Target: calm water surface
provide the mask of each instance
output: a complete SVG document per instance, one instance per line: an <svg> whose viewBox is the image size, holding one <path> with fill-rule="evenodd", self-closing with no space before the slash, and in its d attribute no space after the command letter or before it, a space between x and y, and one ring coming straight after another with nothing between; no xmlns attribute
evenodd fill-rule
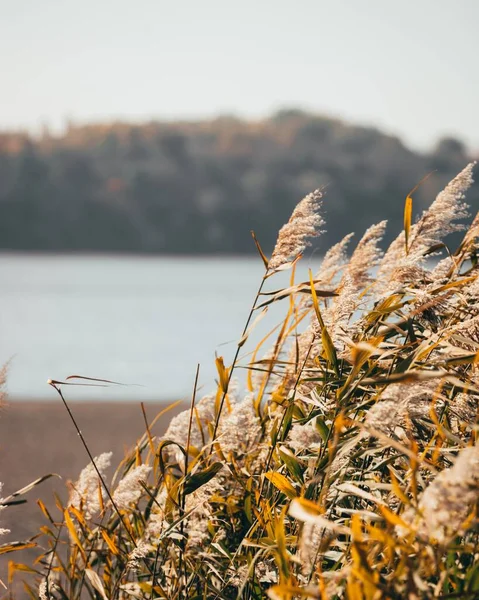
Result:
<svg viewBox="0 0 479 600"><path fill-rule="evenodd" d="M56 399L56 392L46 383L49 378L60 380L73 373L141 385L103 388L68 387L68 397L108 400L173 400L191 393L197 362L201 365L201 380L205 391L210 391L215 377L214 358L216 352L231 360L263 271L261 260L253 258L215 259L149 257L37 256L6 254L0 256L0 365L11 359L8 381L10 398ZM283 303L261 320L255 339L275 325L286 307ZM287 277L281 273L272 284L275 289L287 282ZM309 264L303 264L303 278Z"/></svg>

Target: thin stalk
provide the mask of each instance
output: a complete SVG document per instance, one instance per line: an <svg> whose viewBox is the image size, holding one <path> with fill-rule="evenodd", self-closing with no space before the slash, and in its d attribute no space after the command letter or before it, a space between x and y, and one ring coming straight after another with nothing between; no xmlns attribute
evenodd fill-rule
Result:
<svg viewBox="0 0 479 600"><path fill-rule="evenodd" d="M190 410L190 414L188 430L187 438L186 451L185 456L184 465L185 477L188 471L189 455L188 450L190 445L192 425L194 407L196 399L200 368L200 364L198 364L196 371L193 391L191 401ZM184 501L184 494L183 496L183 503Z"/></svg>
<svg viewBox="0 0 479 600"><path fill-rule="evenodd" d="M240 339L238 343L235 355L231 366L225 388L223 392L219 406L218 413L216 417L215 424L213 432L212 441L216 439L218 429L221 415L226 397L232 377L234 369L236 366L238 359L240 350L243 344L242 342L252 318L260 295L268 275L268 271L267 270L262 279L249 314ZM213 444L211 447L211 453L213 450Z"/></svg>
<svg viewBox="0 0 479 600"><path fill-rule="evenodd" d="M109 499L112 505L127 533L134 547L137 548L136 542L128 527L126 526L122 516L108 488L104 479L96 465L96 464L84 437L75 419L71 410L62 393L60 388L57 386L55 381L49 381L50 385L58 392L81 441L94 468L101 483L104 488ZM151 575L151 570L147 563L145 558L143 558L143 562L147 570ZM154 587L154 577L151 581Z"/></svg>
<svg viewBox="0 0 479 600"><path fill-rule="evenodd" d="M189 421L185 456L184 457L184 480L186 480L188 474L189 454L193 416L198 384L200 367L198 363L196 371L192 396L191 400ZM183 556L185 551L185 537L184 526L185 522L182 518L180 525L181 541L180 545L179 562L178 569L181 574L184 564ZM180 501L180 517L183 517L185 513L185 508L186 498L185 489L183 488ZM184 575L184 585L187 586L187 575L186 566L185 564Z"/></svg>
<svg viewBox="0 0 479 600"><path fill-rule="evenodd" d="M111 503L133 544L136 549L136 542L129 530L125 525L123 518L113 498L101 473L97 467L93 457L82 433L74 417L72 412L63 395L60 388L55 385L55 382L49 382L59 394L68 413L71 420L82 443L94 468L101 483L102 484Z"/></svg>
<svg viewBox="0 0 479 600"><path fill-rule="evenodd" d="M137 546L135 539L126 525L121 514L105 481L97 466L84 437L72 412L59 387L57 387L55 381L49 381L50 385L57 391L64 405L80 439L101 483L105 489L105 491L114 509L135 549ZM143 562L148 572L152 575L151 570L145 558L143 558ZM153 577L152 584L154 588L155 579ZM118 584L118 580L114 586L116 588Z"/></svg>
<svg viewBox="0 0 479 600"><path fill-rule="evenodd" d="M157 568L160 551L160 543L158 543L156 548L153 569L153 576L152 581L156 581L156 570ZM154 596L154 585L152 585L150 597L150 600L153 600Z"/></svg>
<svg viewBox="0 0 479 600"><path fill-rule="evenodd" d="M284 421L288 408L295 402L297 389L307 362L314 343L316 340L313 338L308 349L306 356L296 378L290 400L288 403L288 405L283 412L278 429L278 435L274 446L272 445L269 451L265 467L265 472L267 472L271 463L272 458ZM265 478L263 478L261 484L259 494L262 495L263 490L265 482ZM278 441L284 441L283 439Z"/></svg>
<svg viewBox="0 0 479 600"><path fill-rule="evenodd" d="M50 596L50 587L49 578L52 570L56 552L57 552L57 548L64 523L64 516L58 530L56 537L55 535L55 540L51 550L51 554L45 578L46 586L46 593L48 599Z"/></svg>

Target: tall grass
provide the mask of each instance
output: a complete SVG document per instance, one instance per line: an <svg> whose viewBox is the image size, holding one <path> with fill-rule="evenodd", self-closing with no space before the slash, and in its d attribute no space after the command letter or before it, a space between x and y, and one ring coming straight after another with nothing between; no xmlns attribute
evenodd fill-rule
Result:
<svg viewBox="0 0 479 600"><path fill-rule="evenodd" d="M35 541L42 551L35 566L11 563L10 575L30 569L38 574L37 587L24 583L32 598L175 599L362 599L479 598L479 536L477 512L479 493L478 397L479 393L479 296L478 263L479 215L470 223L457 250L448 249L442 236L461 228L457 221L466 217L464 195L471 183L473 165L466 166L413 225L411 196L406 202L404 229L383 255L379 247L386 223L371 226L348 256L349 235L327 253L318 272L304 282L295 283L295 267L309 239L320 232L321 194L318 190L301 202L281 232L271 261L264 256L265 272L231 366L217 358L218 378L215 392L197 400L195 383L190 408L173 418L163 438L153 438L149 422L142 438L118 467L111 483L103 476L111 455L94 458L71 489L68 503L52 515L40 501L47 523ZM270 303L284 303L284 318L254 349L246 350L255 319ZM289 287L264 291L278 270L292 269ZM240 367L247 367L246 389L236 382ZM438 263L428 260L436 252L443 252ZM63 383L53 382L63 396Z"/></svg>

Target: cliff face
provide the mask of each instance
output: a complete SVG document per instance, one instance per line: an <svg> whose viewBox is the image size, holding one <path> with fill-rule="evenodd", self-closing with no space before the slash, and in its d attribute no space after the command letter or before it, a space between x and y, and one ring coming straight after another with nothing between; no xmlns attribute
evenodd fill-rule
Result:
<svg viewBox="0 0 479 600"><path fill-rule="evenodd" d="M298 200L316 187L327 185L325 207L328 230L320 242L326 249L351 230L361 234L373 220L389 219L388 231L392 236L402 225L403 203L408 191L429 172L434 171L414 196L414 214L418 213L469 159L462 143L452 139L443 140L429 154L418 154L406 148L399 139L370 128L352 126L339 121L295 111L283 111L262 122L249 122L231 118L192 123L150 123L142 125L117 124L70 127L64 136L55 138L45 135L41 140L14 133L0 133L0 249L44 251L111 251L170 253L244 253L256 251L248 233L254 228L266 252L272 248L278 230L287 219ZM472 203L479 198L477 185L469 197Z"/></svg>

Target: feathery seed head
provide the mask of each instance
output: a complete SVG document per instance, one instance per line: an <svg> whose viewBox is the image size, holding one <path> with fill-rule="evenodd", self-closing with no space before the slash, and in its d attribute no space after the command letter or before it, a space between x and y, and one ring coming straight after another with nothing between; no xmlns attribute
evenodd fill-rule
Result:
<svg viewBox="0 0 479 600"><path fill-rule="evenodd" d="M473 183L473 170L476 163L471 162L441 191L428 209L424 211L418 222L411 227L408 253L406 251L404 230L391 244L380 264L377 278L383 291L389 291L396 286L398 273L401 273L401 281L415 281L415 269L421 265L430 249L441 243L444 236L464 228L462 224L456 222L468 216L467 206L464 202L465 194Z"/></svg>
<svg viewBox="0 0 479 600"><path fill-rule="evenodd" d="M247 395L245 399L235 405L230 414L226 415L222 421L219 430L219 443L224 453L234 452L237 457L241 457L243 454L252 450L257 442L261 433L261 423L255 412L252 395ZM242 435L238 435L240 431Z"/></svg>
<svg viewBox="0 0 479 600"><path fill-rule="evenodd" d="M359 242L347 266L347 273L356 286L358 291L370 281L370 270L378 264L381 256L381 252L379 248L379 244L383 238L387 223L388 221L384 220L368 228Z"/></svg>
<svg viewBox="0 0 479 600"><path fill-rule="evenodd" d="M305 424L295 423L292 427L288 436L287 443L295 452L300 453L306 451L314 451L320 448L322 439L318 431L315 426L313 418Z"/></svg>
<svg viewBox="0 0 479 600"><path fill-rule="evenodd" d="M40 600L50 600L50 597L47 591L47 584L46 580L45 580L40 583L39 589L38 591Z"/></svg>
<svg viewBox="0 0 479 600"><path fill-rule="evenodd" d="M72 484L69 501L69 506L73 506L79 510L82 504L86 519L90 519L100 510L99 487L101 484L97 473L92 463L90 463L82 471L77 482ZM94 458L95 465L103 477L111 462L112 452L108 452Z"/></svg>
<svg viewBox="0 0 479 600"><path fill-rule="evenodd" d="M326 253L319 269L314 278L321 281L322 286L331 284L338 273L347 262L347 248L354 234L355 233L349 233L339 242L331 247Z"/></svg>
<svg viewBox="0 0 479 600"><path fill-rule="evenodd" d="M294 261L310 244L309 238L319 235L319 229L325 222L317 212L321 206L322 192L317 189L300 201L294 210L288 222L281 229L273 253L269 262L269 269L273 271L285 266L289 263Z"/></svg>
<svg viewBox="0 0 479 600"><path fill-rule="evenodd" d="M145 481L152 468L144 464L136 467L129 471L125 477L120 481L113 495L113 499L119 510L123 510L132 504L138 501L143 489L141 482Z"/></svg>
<svg viewBox="0 0 479 600"><path fill-rule="evenodd" d="M138 544L129 555L127 564L127 568L135 571L140 569L140 560L146 557L151 549L151 545L144 540L140 540Z"/></svg>
<svg viewBox="0 0 479 600"><path fill-rule="evenodd" d="M403 518L406 522L416 524L417 530L419 536L432 538L440 544L446 543L458 534L471 509L479 498L479 445L463 448L459 453L452 467L443 470L424 491L419 502L419 521L416 521L416 514L413 509L409 509L403 514Z"/></svg>

